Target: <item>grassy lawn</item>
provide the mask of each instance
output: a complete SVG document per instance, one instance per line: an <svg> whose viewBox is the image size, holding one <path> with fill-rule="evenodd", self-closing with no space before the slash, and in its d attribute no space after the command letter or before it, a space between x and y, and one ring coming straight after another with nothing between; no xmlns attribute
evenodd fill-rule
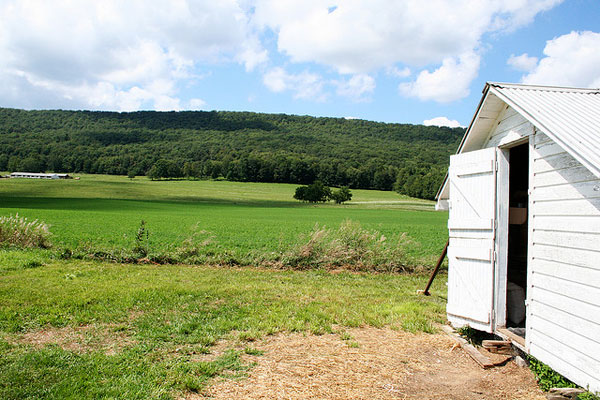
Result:
<svg viewBox="0 0 600 400"><path fill-rule="evenodd" d="M0 399L41 398L53 399L84 398L170 399L183 392L200 390L210 378L217 376L237 377L250 367L240 359L240 350L231 350L210 361L202 360L201 355L211 352L211 346L220 339L247 342L245 351L252 352L252 340L258 337L284 331L300 331L316 333L337 332L343 340L343 328L365 325L393 327L406 330L432 332L435 323L444 321L445 289L442 279L437 280L431 297L416 295L415 291L424 286L428 277L421 275L328 273L320 271L280 271L250 268L127 265L76 261L58 261L40 265L37 252L0 250Z"/></svg>
<svg viewBox="0 0 600 400"><path fill-rule="evenodd" d="M316 225L337 228L343 221L352 220L365 230L358 236L342 232L340 238L350 242L369 237L366 252L384 242L393 246L405 231L411 242L406 249L413 263L432 265L446 240L446 214L433 211L433 202L407 198L391 192L355 190L352 202L344 205L299 203L291 198L297 185L208 181L150 181L146 179L83 174L80 180L50 181L0 179L0 216L15 214L50 224L52 250L0 248L0 399L42 398L47 399L93 398L104 399L172 399L188 392L200 391L214 376L237 378L253 367L241 357L243 353L257 354L251 345L254 339L279 332L334 333L346 344L345 327L384 326L416 332L433 332L436 323L444 322L445 290L444 279L437 279L430 298L415 293L426 284L427 276L415 274L362 274L347 272L330 273L323 270L294 271L255 267L276 259L306 238ZM141 219L147 222L144 243L150 253L169 254L193 238L205 257L215 256L212 265L160 265L111 263L64 257L78 251L133 251ZM228 347L222 354L212 354L218 341ZM242 265L246 267L217 267L222 264ZM362 234L377 231L379 235Z"/></svg>
<svg viewBox="0 0 600 400"><path fill-rule="evenodd" d="M412 243L407 250L416 263L428 265L433 264L447 238L446 224L447 214L433 211L433 202L404 197L392 192L354 190L352 202L345 205L324 204L316 205L304 204L291 199L297 185L211 181L168 181L152 182L145 178L128 179L124 177L100 175L82 175L81 180L44 181L23 179L0 180L0 215L18 214L31 219L38 219L50 224L54 245L71 249L86 247L108 249L131 248L141 220L146 221L149 234L149 247L151 252L160 253L175 248L196 233L206 240L205 252L243 264L259 259L270 259L297 241L300 235L308 233L317 223L333 229L346 219L358 222L366 229L375 230L391 239L405 231Z"/></svg>

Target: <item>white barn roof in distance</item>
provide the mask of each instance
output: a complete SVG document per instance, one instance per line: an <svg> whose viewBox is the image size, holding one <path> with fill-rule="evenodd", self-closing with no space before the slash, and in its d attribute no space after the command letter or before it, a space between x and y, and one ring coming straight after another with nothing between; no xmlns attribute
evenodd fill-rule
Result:
<svg viewBox="0 0 600 400"><path fill-rule="evenodd" d="M596 176L600 178L600 89L575 88L487 82L483 91L483 95L475 115L458 149L457 154L480 149L494 123L499 112L506 104L521 114L539 130L556 142ZM435 198L442 201L448 198L447 178Z"/></svg>

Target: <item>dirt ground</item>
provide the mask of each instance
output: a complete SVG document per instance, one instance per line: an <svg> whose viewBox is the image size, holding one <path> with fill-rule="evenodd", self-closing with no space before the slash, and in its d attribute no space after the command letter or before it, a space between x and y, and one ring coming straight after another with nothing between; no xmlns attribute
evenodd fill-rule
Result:
<svg viewBox="0 0 600 400"><path fill-rule="evenodd" d="M247 378L217 380L201 394L191 394L183 398L187 400L212 399L440 399L545 399L528 368L519 368L512 362L500 367L484 370L477 364L446 334L414 334L388 329L359 328L346 330L344 334L311 335L295 334L283 334L272 336L251 344L254 348L265 352L259 356L245 355L246 360L257 364L249 371Z"/></svg>

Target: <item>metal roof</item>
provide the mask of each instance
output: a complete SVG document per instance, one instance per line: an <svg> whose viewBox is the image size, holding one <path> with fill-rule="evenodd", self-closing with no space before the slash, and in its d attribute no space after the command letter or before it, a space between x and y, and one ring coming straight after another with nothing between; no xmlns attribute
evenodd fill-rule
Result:
<svg viewBox="0 0 600 400"><path fill-rule="evenodd" d="M459 146L457 154L482 148L494 121L501 109L503 104L507 104L518 112L538 129L556 142L596 176L600 177L600 89L577 88L488 82L484 88L483 95L476 112ZM435 197L439 199L447 198L447 177Z"/></svg>
<svg viewBox="0 0 600 400"><path fill-rule="evenodd" d="M591 171L595 175L600 177L600 89L593 89L554 87L536 86L513 84L489 83L490 91L521 114L540 130L551 138Z"/></svg>

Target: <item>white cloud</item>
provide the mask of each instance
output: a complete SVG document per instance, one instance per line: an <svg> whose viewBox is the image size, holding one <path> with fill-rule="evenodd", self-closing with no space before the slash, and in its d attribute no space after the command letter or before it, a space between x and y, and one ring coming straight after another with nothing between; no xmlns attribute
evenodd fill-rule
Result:
<svg viewBox="0 0 600 400"><path fill-rule="evenodd" d="M24 107L64 107L73 108L136 109L140 107L158 109L179 109L178 86L184 80L198 77L193 74L194 66L226 62L238 62L250 71L268 60L268 54L261 46L247 13L235 0L180 0L168 2L158 1L81 0L77 1L60 0L49 2L41 0L5 0L0 5L0 77L3 83L0 89L0 100L5 104Z"/></svg>
<svg viewBox="0 0 600 400"><path fill-rule="evenodd" d="M521 71L530 71L534 69L537 65L538 61L538 57L531 57L526 53L519 56L511 55L507 61L507 64L511 66L515 69Z"/></svg>
<svg viewBox="0 0 600 400"><path fill-rule="evenodd" d="M432 72L426 70L421 71L414 82L399 84L399 91L406 96L419 98L421 100L434 100L440 102L450 102L468 96L470 83L477 75L480 63L480 59L479 55L472 53L462 54L459 58L448 58L443 61L441 66Z"/></svg>
<svg viewBox="0 0 600 400"><path fill-rule="evenodd" d="M547 41L543 52L545 56L531 71L522 78L522 83L533 84L600 88L600 33L585 31L583 32L573 32Z"/></svg>
<svg viewBox="0 0 600 400"><path fill-rule="evenodd" d="M440 117L433 118L428 120L424 120L423 123L426 126L442 126L454 128L457 127L462 127L462 125L456 120L451 120L444 116L440 116Z"/></svg>
<svg viewBox="0 0 600 400"><path fill-rule="evenodd" d="M552 8L564 0L512 0L508 1L488 0L432 0L428 1L416 0L391 1L387 0L345 0L341 2L333 0L255 0L256 5L253 20L259 26L272 30L276 35L278 50L297 63L312 62L331 67L341 74L368 74L385 67L388 75L405 78L411 75L411 69L438 68L434 73L422 69L415 80L405 85L401 93L423 99L447 102L467 96L471 80L476 77L479 66L479 48L484 34L511 31L531 22L538 13ZM461 73L458 82L448 73L452 71Z"/></svg>
<svg viewBox="0 0 600 400"><path fill-rule="evenodd" d="M387 0L346 0L341 2L330 0L256 0L254 21L261 26L269 28L276 32L278 49L289 56L293 62L314 62L332 67L342 73L367 73L386 66L392 66L399 63L417 66L423 66L473 51L477 48L484 33L517 28L531 21L535 15L556 5L563 0L514 0L510 1L482 0L475 2L471 0L407 0L394 2ZM334 12L328 12L332 6L337 6Z"/></svg>
<svg viewBox="0 0 600 400"><path fill-rule="evenodd" d="M374 77L364 74L353 75L349 80L337 81L332 82L337 86L337 94L341 96L347 97L357 102L369 101L368 95L373 93L376 85Z"/></svg>
<svg viewBox="0 0 600 400"><path fill-rule="evenodd" d="M199 98L193 98L188 101L189 105L188 109L193 110L199 110L203 109L206 105L206 102L203 100Z"/></svg>
<svg viewBox="0 0 600 400"><path fill-rule="evenodd" d="M387 67L386 70L386 74L396 77L401 78L405 78L411 75L411 71L410 68L406 67L402 69L400 69L395 66L391 66L393 67Z"/></svg>
<svg viewBox="0 0 600 400"><path fill-rule="evenodd" d="M291 91L294 93L293 97L297 99L311 100L321 102L326 100L326 95L323 90L324 82L321 76L317 74L304 71L298 74L290 74L280 67L275 67L265 73L263 77L263 82L270 91L277 92Z"/></svg>

